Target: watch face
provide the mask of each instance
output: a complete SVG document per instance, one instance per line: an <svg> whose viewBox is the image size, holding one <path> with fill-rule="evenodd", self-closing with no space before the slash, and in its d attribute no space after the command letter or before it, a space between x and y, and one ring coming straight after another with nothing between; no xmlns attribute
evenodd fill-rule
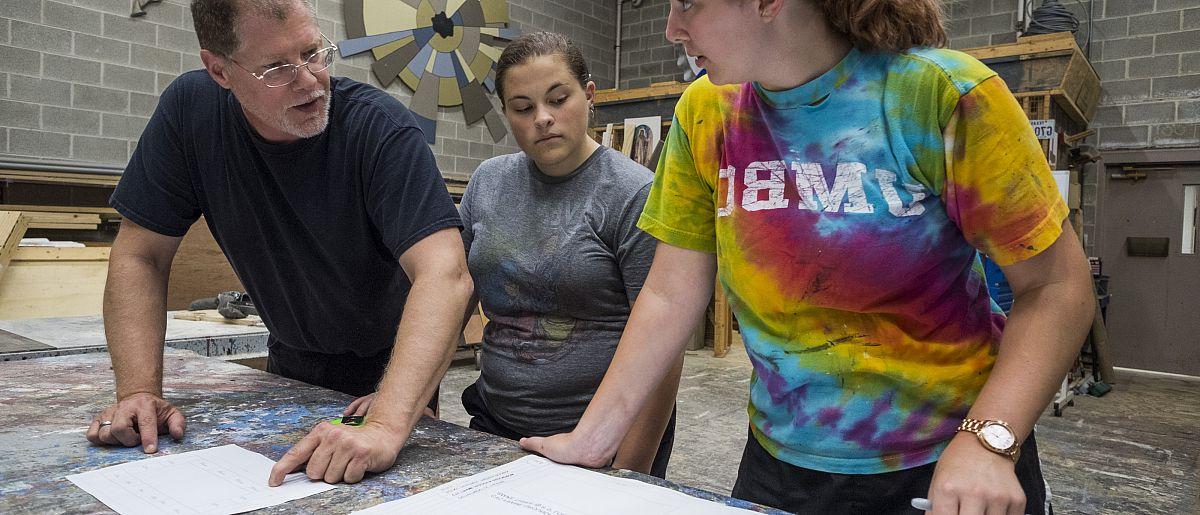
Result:
<svg viewBox="0 0 1200 515"><path fill-rule="evenodd" d="M1012 433L1006 428L998 424L988 424L982 428L980 435L988 444L999 450L1007 450L1014 446L1015 439Z"/></svg>

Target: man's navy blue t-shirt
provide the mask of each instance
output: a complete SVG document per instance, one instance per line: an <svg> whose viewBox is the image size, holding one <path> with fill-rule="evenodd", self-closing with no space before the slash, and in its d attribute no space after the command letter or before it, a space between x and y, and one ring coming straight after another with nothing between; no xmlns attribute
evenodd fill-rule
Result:
<svg viewBox="0 0 1200 515"><path fill-rule="evenodd" d="M329 127L318 136L284 144L269 143L251 129L233 93L218 86L204 70L184 73L165 90L109 203L126 218L154 232L178 238L203 214L211 232L254 301L275 342L295 349L332 354L376 355L392 346L410 284L397 259L414 244L439 229L462 226L431 152L410 113L400 102L378 89L344 78L332 77Z"/></svg>

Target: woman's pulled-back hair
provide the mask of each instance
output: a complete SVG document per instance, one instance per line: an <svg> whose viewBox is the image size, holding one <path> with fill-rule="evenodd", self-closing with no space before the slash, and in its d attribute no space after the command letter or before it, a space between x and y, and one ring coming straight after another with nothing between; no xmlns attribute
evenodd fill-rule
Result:
<svg viewBox="0 0 1200 515"><path fill-rule="evenodd" d="M943 9L940 0L813 0L833 28L847 35L857 47L866 50L883 50L899 53L918 46L945 47L948 40L943 24Z"/></svg>
<svg viewBox="0 0 1200 515"><path fill-rule="evenodd" d="M513 66L521 64L530 59L546 55L556 55L561 57L581 86L585 87L590 78L588 67L581 51L571 40L562 34L551 32L535 32L521 35L508 44L499 58L496 67L496 89L502 104L504 103L504 88L506 72Z"/></svg>

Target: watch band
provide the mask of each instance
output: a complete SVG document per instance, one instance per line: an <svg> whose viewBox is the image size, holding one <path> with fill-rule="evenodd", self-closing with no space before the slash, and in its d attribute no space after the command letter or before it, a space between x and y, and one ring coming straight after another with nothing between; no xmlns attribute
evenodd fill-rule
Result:
<svg viewBox="0 0 1200 515"><path fill-rule="evenodd" d="M1010 458L1014 463L1018 460L1020 452L1020 443L1016 438L1015 433L1007 423L1000 420L981 420L969 418L964 418L958 427L956 431L965 431L975 434L980 443L986 449L997 454ZM997 448L985 440L982 430L989 425L999 425L1006 429L1013 437L1013 443L1008 449L1003 449Z"/></svg>

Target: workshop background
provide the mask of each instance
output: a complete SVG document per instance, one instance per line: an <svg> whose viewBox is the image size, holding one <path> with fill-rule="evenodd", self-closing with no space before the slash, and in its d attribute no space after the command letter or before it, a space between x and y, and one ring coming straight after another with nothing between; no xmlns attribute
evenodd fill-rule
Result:
<svg viewBox="0 0 1200 515"><path fill-rule="evenodd" d="M1196 513L1200 508L1200 445L1200 266L1196 227L1200 205L1200 0L959 0L946 2L951 47L969 51L1002 74L1034 122L1047 129L1043 143L1050 164L1064 173L1072 218L1092 265L1101 312L1076 365L1038 428L1044 464L1059 513ZM0 348L4 360L104 350L99 318L109 245L120 221L106 201L164 89L177 75L201 66L186 0L166 0L146 5L137 17L139 0L0 0L0 331L35 339ZM667 0L508 0L508 27L522 32L549 30L568 34L584 52L600 92L593 135L621 138L624 119L659 115L668 124L672 105L692 75L678 47L664 40ZM719 294L688 358L680 393L679 434L669 479L728 494L745 437L745 383L751 371L723 299ZM518 151L511 134L496 139L483 121L467 124L462 106L437 109L437 136L431 147L451 191L457 195L485 158ZM203 224L195 224L174 263L167 308L184 311L193 300L241 288ZM169 345L208 354L233 354L236 361L261 367L262 327L243 323L215 334L169 333ZM464 337L464 353L448 375L442 391L447 420L466 424L456 395L477 376L470 358L480 330L477 319ZM348 39L344 2L313 0L323 32L336 43ZM369 52L334 61L333 73L381 87ZM407 104L414 92L397 80L383 88ZM74 242L81 246L34 246L36 240ZM500 103L489 93L487 99L498 113Z"/></svg>

